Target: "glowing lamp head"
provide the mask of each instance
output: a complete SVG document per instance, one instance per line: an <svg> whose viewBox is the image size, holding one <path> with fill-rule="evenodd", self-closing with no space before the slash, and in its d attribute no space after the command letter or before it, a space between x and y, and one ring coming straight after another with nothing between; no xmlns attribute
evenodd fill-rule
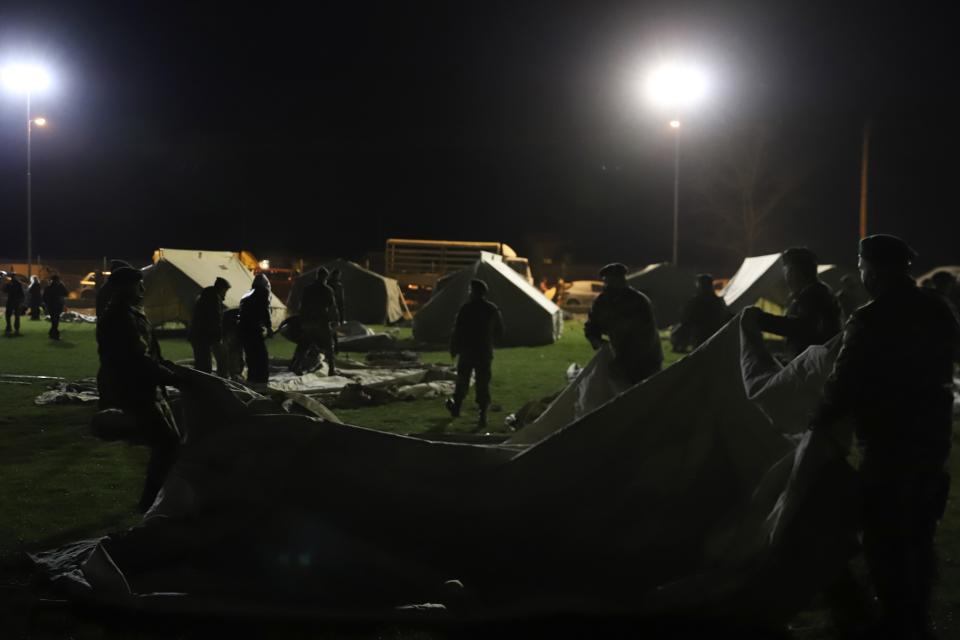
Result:
<svg viewBox="0 0 960 640"><path fill-rule="evenodd" d="M38 118L33 119L33 124L37 126L42 127L46 125L47 124L47 120L46 119L42 117L38 117Z"/></svg>
<svg viewBox="0 0 960 640"><path fill-rule="evenodd" d="M679 129L682 123L678 120L674 119L669 122L669 126L674 129Z"/></svg>
<svg viewBox="0 0 960 640"><path fill-rule="evenodd" d="M0 69L0 78L4 87L11 91L21 93L29 93L45 89L50 86L51 80L49 73L42 67L34 65L13 64Z"/></svg>
<svg viewBox="0 0 960 640"><path fill-rule="evenodd" d="M708 90L708 83L705 73L693 66L678 64L669 64L654 69L647 78L645 87L647 95L653 103L666 108L683 108L693 106L702 100Z"/></svg>

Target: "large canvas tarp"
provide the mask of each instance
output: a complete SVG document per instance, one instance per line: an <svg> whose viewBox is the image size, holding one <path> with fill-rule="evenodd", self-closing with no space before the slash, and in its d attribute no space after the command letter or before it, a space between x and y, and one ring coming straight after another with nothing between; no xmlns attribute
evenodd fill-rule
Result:
<svg viewBox="0 0 960 640"><path fill-rule="evenodd" d="M409 317L409 311L397 281L364 268L353 262L345 260L336 260L321 265L329 271L339 268L344 290L344 320L361 322L367 324L391 324ZM287 303L290 313L296 313L299 308L303 288L315 280L317 270L313 269L304 273L294 281Z"/></svg>
<svg viewBox="0 0 960 640"><path fill-rule="evenodd" d="M191 321L194 303L202 288L212 285L217 277L225 278L231 285L223 302L228 309L238 308L241 297L251 288L254 275L240 261L236 254L228 251L182 250L161 248L157 253L159 259L152 265L143 268L145 290L144 307L147 317L155 327L168 322L179 322L187 325ZM280 299L271 293L270 309L274 328L278 326L285 316L286 308Z"/></svg>
<svg viewBox="0 0 960 640"><path fill-rule="evenodd" d="M503 317L504 333L500 346L531 346L551 344L561 336L563 322L561 310L521 276L503 262L500 256L484 252L473 265L448 276L443 287L438 289L413 319L413 334L417 341L434 344L449 343L457 311L469 298L469 284L472 279L481 279L489 286L488 298L499 307Z"/></svg>
<svg viewBox="0 0 960 640"><path fill-rule="evenodd" d="M782 258L780 253L746 258L723 291L723 297L729 308L735 313L762 300L772 303L780 307L788 306L791 296L782 273ZM828 264L818 265L818 277L836 292L840 287L840 278L849 273L857 273L854 269Z"/></svg>
<svg viewBox="0 0 960 640"><path fill-rule="evenodd" d="M656 320L659 327L664 328L672 326L680 321L683 306L695 293L694 280L696 275L691 271L677 267L669 263L655 263L627 276L627 284L647 295L653 303Z"/></svg>
<svg viewBox="0 0 960 640"><path fill-rule="evenodd" d="M651 615L709 613L743 619L783 621L806 602L824 574L845 561L850 511L845 490L853 484L847 464L815 435L794 436L818 394L836 348L807 351L783 370L731 323L687 358L530 445L480 446L430 442L294 415L279 415L252 409L214 377L190 371L183 390L187 443L157 502L138 527L104 540L85 541L33 556L36 563L75 597L144 610L217 611L223 613L275 612L314 615L381 612L409 603L446 602L452 614L471 619L562 613ZM466 588L451 596L442 586L459 579Z"/></svg>

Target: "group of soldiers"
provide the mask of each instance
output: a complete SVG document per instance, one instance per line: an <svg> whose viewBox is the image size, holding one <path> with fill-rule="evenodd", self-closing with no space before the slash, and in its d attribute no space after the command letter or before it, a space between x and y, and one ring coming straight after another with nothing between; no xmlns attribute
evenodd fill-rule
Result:
<svg viewBox="0 0 960 640"><path fill-rule="evenodd" d="M823 345L837 337L841 342L838 358L824 388L822 402L810 421L810 428L827 435L844 458L851 444L840 423L850 418L859 452L859 504L851 506L859 513L863 551L880 607L881 624L889 638L929 638L929 606L935 568L934 535L945 508L950 480L946 467L952 439L953 373L960 356L960 324L956 309L960 288L952 275L944 271L920 288L908 274L916 253L900 237L878 234L860 240L857 263L868 300L859 300L856 281L846 278L836 295L818 277L818 258L808 248L791 248L782 253L782 273L792 298L783 316L750 307L742 312L741 325L749 330L782 336L785 359L792 359L812 345ZM625 265L615 262L599 272L605 286L590 310L583 333L596 350L607 340L613 355L610 374L634 385L660 370L663 357L653 306L648 297L627 285ZM450 352L459 357L457 391L446 407L458 416L471 374L475 372L481 426L490 402L489 384L494 341L504 332L498 308L485 299L486 285L481 281L471 283L471 300L459 310ZM699 345L734 317L713 289L713 278L705 273L697 278L697 292L684 308L681 324L673 330L673 346L679 350ZM838 591L836 583L823 586L829 602ZM840 597L829 604L844 606ZM851 612L839 611L837 620Z"/></svg>
<svg viewBox="0 0 960 640"><path fill-rule="evenodd" d="M21 317L25 309L29 309L30 319L35 322L41 320L41 309L45 309L51 323L48 335L53 340L60 340L61 335L59 330L60 318L65 310L68 291L57 274L52 275L45 287L37 276L31 276L30 283L26 288L19 280L15 273L9 273L2 289L5 296L5 337L21 337Z"/></svg>

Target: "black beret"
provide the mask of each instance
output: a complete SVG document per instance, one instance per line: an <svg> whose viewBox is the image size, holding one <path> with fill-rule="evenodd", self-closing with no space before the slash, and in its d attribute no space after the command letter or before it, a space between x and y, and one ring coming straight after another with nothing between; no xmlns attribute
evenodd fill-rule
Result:
<svg viewBox="0 0 960 640"><path fill-rule="evenodd" d="M110 262L110 269L111 273L121 268L132 268L131 264L123 260L119 259L112 259Z"/></svg>
<svg viewBox="0 0 960 640"><path fill-rule="evenodd" d="M121 267L111 273L109 280L114 286L131 286L143 280L143 273L139 270L128 266L126 267Z"/></svg>
<svg viewBox="0 0 960 640"><path fill-rule="evenodd" d="M802 268L816 270L818 263L818 259L814 252L805 247L792 247L784 251L782 255L782 260L784 265L793 265Z"/></svg>
<svg viewBox="0 0 960 640"><path fill-rule="evenodd" d="M701 273L696 276L697 282L702 285L713 286L714 277L710 274L705 273Z"/></svg>
<svg viewBox="0 0 960 640"><path fill-rule="evenodd" d="M323 266L317 268L316 275L316 279L322 281L326 280L329 275L329 271Z"/></svg>
<svg viewBox="0 0 960 640"><path fill-rule="evenodd" d="M220 288L227 289L231 288L231 284L226 279L221 277L217 277L215 281L214 286Z"/></svg>
<svg viewBox="0 0 960 640"><path fill-rule="evenodd" d="M470 289L478 291L485 293L488 291L488 286L486 282L482 280L478 279L472 279L470 283Z"/></svg>
<svg viewBox="0 0 960 640"><path fill-rule="evenodd" d="M600 270L599 274L601 278L605 278L609 276L625 276L628 268L622 263L609 263Z"/></svg>
<svg viewBox="0 0 960 640"><path fill-rule="evenodd" d="M888 266L908 266L917 257L917 253L904 241L896 236L885 234L876 234L861 239L859 246L859 257L877 265Z"/></svg>

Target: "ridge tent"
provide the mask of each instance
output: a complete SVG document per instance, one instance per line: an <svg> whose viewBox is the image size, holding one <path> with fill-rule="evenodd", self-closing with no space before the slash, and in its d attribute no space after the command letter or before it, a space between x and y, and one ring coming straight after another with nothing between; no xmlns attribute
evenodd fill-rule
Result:
<svg viewBox="0 0 960 640"><path fill-rule="evenodd" d="M196 297L202 288L213 285L216 277L222 277L231 284L224 301L228 310L239 307L240 298L251 288L254 275L241 262L236 253L227 251L185 250L160 248L154 253L154 264L142 268L145 288L144 310L151 323L156 326L169 322L180 322L189 325ZM287 311L282 301L271 293L270 309L273 326L277 327Z"/></svg>
<svg viewBox="0 0 960 640"><path fill-rule="evenodd" d="M652 301L656 320L659 327L667 327L680 322L683 304L695 294L694 284L695 274L691 271L680 268L665 262L652 264L627 276L628 285L642 292Z"/></svg>
<svg viewBox="0 0 960 640"><path fill-rule="evenodd" d="M783 308L788 307L791 296L782 272L782 258L780 253L746 258L723 291L723 298L732 312L736 313L763 300ZM818 268L818 277L836 292L840 285L840 277L853 271L836 265L820 264Z"/></svg>
<svg viewBox="0 0 960 640"><path fill-rule="evenodd" d="M469 296L469 284L472 279L482 279L489 287L488 299L499 307L503 317L504 335L498 346L531 346L551 344L560 337L562 330L562 312L558 307L503 261L500 256L483 252L480 259L468 267L450 275L442 289L438 289L413 319L413 334L417 341L436 344L449 342L457 312Z"/></svg>
<svg viewBox="0 0 960 640"><path fill-rule="evenodd" d="M410 314L397 281L364 268L354 262L338 259L321 265L329 271L339 268L344 291L344 321L352 320L367 324L391 324L410 317ZM303 289L315 279L317 268L305 272L294 281L287 303L290 313L298 312Z"/></svg>

